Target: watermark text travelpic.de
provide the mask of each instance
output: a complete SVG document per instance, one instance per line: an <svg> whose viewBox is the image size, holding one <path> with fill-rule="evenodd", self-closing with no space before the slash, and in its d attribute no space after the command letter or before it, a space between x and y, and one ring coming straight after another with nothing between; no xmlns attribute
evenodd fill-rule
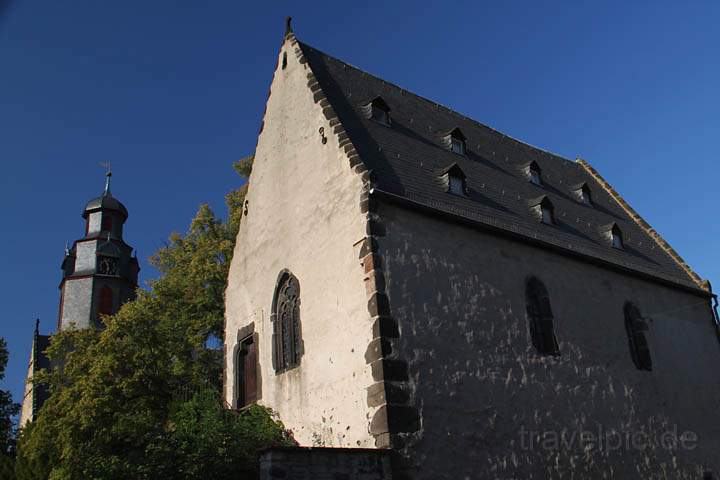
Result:
<svg viewBox="0 0 720 480"><path fill-rule="evenodd" d="M559 449L570 450L578 448L585 450L592 449L609 452L615 450L642 450L659 447L666 450L692 450L697 447L698 437L696 433L691 431L678 432L677 424L659 432L606 430L602 425L598 425L596 429L570 430L532 430L521 427L519 432L520 438L520 446L522 450L555 450Z"/></svg>

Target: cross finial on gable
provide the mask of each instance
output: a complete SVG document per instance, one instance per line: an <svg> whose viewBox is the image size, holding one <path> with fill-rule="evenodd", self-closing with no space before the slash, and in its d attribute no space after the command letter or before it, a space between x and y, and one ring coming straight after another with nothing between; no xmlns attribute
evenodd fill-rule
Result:
<svg viewBox="0 0 720 480"><path fill-rule="evenodd" d="M287 17L286 18L286 28L285 35L287 35L291 33L293 33L291 22L292 22L292 18L293 17L289 16Z"/></svg>

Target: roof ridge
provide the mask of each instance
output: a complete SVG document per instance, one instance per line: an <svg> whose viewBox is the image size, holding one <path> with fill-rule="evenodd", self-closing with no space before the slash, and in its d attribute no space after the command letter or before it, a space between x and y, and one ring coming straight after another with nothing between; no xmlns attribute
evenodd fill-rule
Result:
<svg viewBox="0 0 720 480"><path fill-rule="evenodd" d="M347 66L359 72L400 90L434 106L443 108L452 114L457 115L484 128L491 130L493 132L520 144L567 162L571 165L575 166L576 162L556 153L550 151L546 149L536 146L507 134L447 106L423 96L376 75L351 64L301 41L296 39L297 43L304 47L311 49L337 62ZM450 127L451 131L458 126Z"/></svg>

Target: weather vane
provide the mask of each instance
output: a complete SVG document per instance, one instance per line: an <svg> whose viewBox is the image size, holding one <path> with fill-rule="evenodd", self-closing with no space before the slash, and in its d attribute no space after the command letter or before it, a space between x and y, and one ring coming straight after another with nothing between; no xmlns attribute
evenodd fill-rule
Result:
<svg viewBox="0 0 720 480"><path fill-rule="evenodd" d="M110 193L110 178L112 175L111 170L111 166L110 162L98 162L100 163L98 164L107 170L105 177L106 175L106 182L105 187L104 194L109 195Z"/></svg>

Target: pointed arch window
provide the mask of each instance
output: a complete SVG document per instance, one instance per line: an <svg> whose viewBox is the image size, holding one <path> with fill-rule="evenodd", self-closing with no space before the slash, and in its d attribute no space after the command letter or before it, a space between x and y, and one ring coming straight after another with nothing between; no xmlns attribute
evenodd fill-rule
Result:
<svg viewBox="0 0 720 480"><path fill-rule="evenodd" d="M369 105L369 109L370 119L371 119L383 125L387 126L391 126L390 109L386 102L380 97L376 97Z"/></svg>
<svg viewBox="0 0 720 480"><path fill-rule="evenodd" d="M535 215L542 223L550 225L556 224L555 217L554 206L547 196L543 196L530 201L530 205Z"/></svg>
<svg viewBox="0 0 720 480"><path fill-rule="evenodd" d="M592 198L590 190L587 185L583 184L581 188L577 192L580 202L588 206L592 205Z"/></svg>
<svg viewBox="0 0 720 480"><path fill-rule="evenodd" d="M298 280L289 271L283 271L279 277L273 301L271 319L273 323L273 362L275 371L279 373L299 365L303 349L301 333L300 312L300 289Z"/></svg>
<svg viewBox="0 0 720 480"><path fill-rule="evenodd" d="M542 179L542 171L538 164L534 160L526 166L526 174L529 181L534 184L540 186L543 184Z"/></svg>
<svg viewBox="0 0 720 480"><path fill-rule="evenodd" d="M612 229L610 231L611 243L613 248L622 249L624 248L624 244L623 237L622 233L620 229L617 225L613 225Z"/></svg>
<svg viewBox="0 0 720 480"><path fill-rule="evenodd" d="M467 195L467 178L462 169L455 163L454 163L440 172L440 177L447 192L456 195L464 196Z"/></svg>
<svg viewBox="0 0 720 480"><path fill-rule="evenodd" d="M526 283L526 309L532 343L538 353L545 355L559 355L559 346L555 335L553 321L553 316L548 293L543 283L533 276Z"/></svg>
<svg viewBox="0 0 720 480"><path fill-rule="evenodd" d="M628 338L630 352L633 362L638 370L652 371L652 361L647 340L644 332L647 331L647 324L643 319L638 308L630 302L626 302L624 309L625 325Z"/></svg>
<svg viewBox="0 0 720 480"><path fill-rule="evenodd" d="M466 139L464 135L459 128L456 128L450 132L448 140L449 140L449 146L451 151L458 154L465 155L466 151Z"/></svg>
<svg viewBox="0 0 720 480"><path fill-rule="evenodd" d="M114 300L114 295L112 289L106 285L100 288L99 296L98 315L111 315L115 312L113 310Z"/></svg>

